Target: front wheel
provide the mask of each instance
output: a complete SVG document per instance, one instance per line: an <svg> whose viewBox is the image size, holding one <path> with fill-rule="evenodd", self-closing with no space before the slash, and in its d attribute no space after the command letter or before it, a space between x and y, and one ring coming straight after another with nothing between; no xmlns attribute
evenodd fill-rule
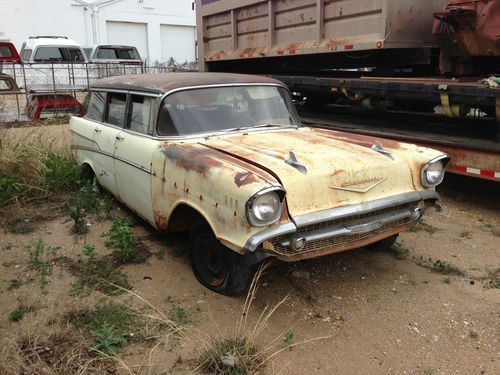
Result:
<svg viewBox="0 0 500 375"><path fill-rule="evenodd" d="M223 246L216 238L209 225L204 221L200 221L191 228L189 242L190 256L193 272L197 280L203 285L209 289L218 293L226 295L240 295L248 289L253 275L252 267L247 265L243 256Z"/></svg>

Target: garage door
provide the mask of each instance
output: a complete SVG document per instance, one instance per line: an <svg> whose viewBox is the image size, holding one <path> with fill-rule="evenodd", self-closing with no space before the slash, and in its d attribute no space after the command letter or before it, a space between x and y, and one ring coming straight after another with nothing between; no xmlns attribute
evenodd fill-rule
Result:
<svg viewBox="0 0 500 375"><path fill-rule="evenodd" d="M179 63L195 61L195 27L187 26L161 25L162 60L164 63L172 57Z"/></svg>
<svg viewBox="0 0 500 375"><path fill-rule="evenodd" d="M147 25L142 23L122 22L108 21L106 22L107 36L107 44L129 45L134 46L138 49L142 59L148 59L147 36Z"/></svg>

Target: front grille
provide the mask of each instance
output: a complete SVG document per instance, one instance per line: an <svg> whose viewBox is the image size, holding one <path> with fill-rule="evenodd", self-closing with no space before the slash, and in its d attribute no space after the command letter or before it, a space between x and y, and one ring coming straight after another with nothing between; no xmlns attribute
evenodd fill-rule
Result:
<svg viewBox="0 0 500 375"><path fill-rule="evenodd" d="M297 251L287 246L282 246L279 242L284 237L277 237L270 240L274 247L274 251L279 254L286 256L290 256L323 249L346 243L352 242L381 233L390 229L407 224L413 220L410 218L406 218L389 223L374 231L361 234L353 234L341 235L329 238L313 241L308 241L302 249ZM355 220L367 218L398 210L409 206L407 205L400 205L398 206L390 207L359 215L354 215L339 219L331 220L310 225L300 228L297 234L305 233L348 222ZM414 203L415 205L419 203Z"/></svg>

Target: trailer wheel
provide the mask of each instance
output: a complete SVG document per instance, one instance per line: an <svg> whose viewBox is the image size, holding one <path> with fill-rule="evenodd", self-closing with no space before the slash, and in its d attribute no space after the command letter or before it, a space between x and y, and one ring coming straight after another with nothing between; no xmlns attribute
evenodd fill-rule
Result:
<svg viewBox="0 0 500 375"><path fill-rule="evenodd" d="M248 289L253 275L253 268L247 264L243 256L223 246L217 239L208 224L203 220L195 224L191 230L189 240L190 256L193 272L197 280L203 285L209 289L218 293L231 296L240 295Z"/></svg>

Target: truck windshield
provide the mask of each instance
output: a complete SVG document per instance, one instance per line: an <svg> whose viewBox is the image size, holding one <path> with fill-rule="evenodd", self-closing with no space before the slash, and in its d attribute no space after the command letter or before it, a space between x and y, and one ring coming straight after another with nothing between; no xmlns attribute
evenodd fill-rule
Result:
<svg viewBox="0 0 500 375"><path fill-rule="evenodd" d="M246 129L256 128L266 126L296 126L300 124L299 120L287 90L283 87L250 85L243 86L220 87L193 89L177 92L167 96L162 103L159 114L157 131L159 135L165 136L184 135Z"/></svg>

